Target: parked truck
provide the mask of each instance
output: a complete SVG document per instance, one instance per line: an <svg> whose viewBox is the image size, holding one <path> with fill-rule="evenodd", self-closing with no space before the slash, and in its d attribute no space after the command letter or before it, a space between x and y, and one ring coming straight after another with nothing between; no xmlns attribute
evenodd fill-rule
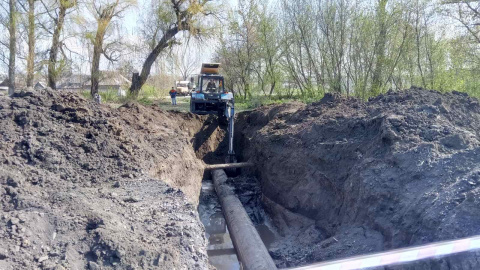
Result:
<svg viewBox="0 0 480 270"><path fill-rule="evenodd" d="M186 96L190 94L189 85L190 82L188 81L176 81L176 90L178 95Z"/></svg>

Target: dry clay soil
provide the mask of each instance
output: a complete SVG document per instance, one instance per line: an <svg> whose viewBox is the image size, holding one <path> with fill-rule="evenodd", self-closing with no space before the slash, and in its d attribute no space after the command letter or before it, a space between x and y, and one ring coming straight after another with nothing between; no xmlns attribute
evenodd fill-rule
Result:
<svg viewBox="0 0 480 270"><path fill-rule="evenodd" d="M155 107L145 107L134 104L127 104L117 109L95 104L75 94L46 91L42 92L21 92L12 98L0 96L0 270L35 269L209 269L203 226L198 219L197 207L204 165L195 152L199 154L210 152L216 142L203 141L204 137L193 138L196 133L202 134L206 119L190 114L163 111ZM218 133L215 129L209 133Z"/></svg>

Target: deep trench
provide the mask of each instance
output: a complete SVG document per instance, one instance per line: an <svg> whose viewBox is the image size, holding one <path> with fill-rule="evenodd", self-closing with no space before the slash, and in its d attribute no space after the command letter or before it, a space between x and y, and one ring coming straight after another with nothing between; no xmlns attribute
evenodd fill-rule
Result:
<svg viewBox="0 0 480 270"><path fill-rule="evenodd" d="M205 228L208 243L207 251L210 263L219 270L228 270L241 269L226 223L225 218L222 212L222 208L215 190L210 172L205 172L203 178L199 202L198 210L200 218ZM265 211L262 204L262 193L260 182L254 172L254 170L242 169L238 169L235 171L226 171L229 177L228 182L244 207L250 219L255 226L267 249L269 249L279 236L268 215ZM206 164L218 164L223 163L228 147L226 127L219 125L215 117L209 117L201 130L196 136L194 146L197 156L203 160Z"/></svg>
<svg viewBox="0 0 480 270"><path fill-rule="evenodd" d="M315 255L316 247L327 248L336 240L336 235L329 232L311 220L298 213L291 212L273 202L262 192L261 168L256 167L245 169L241 169L239 173L230 176L228 182L234 190L260 235L273 260L279 269L290 267L296 267L321 261ZM203 178L198 210L200 218L206 229L206 235L209 242L207 250L210 263L220 270L241 269L230 237L218 198L215 193L210 173L206 172ZM211 117L205 122L203 127L196 137L194 145L197 156L207 164L217 164L224 163L228 145L225 127L220 127L215 118ZM394 267L377 268L381 269L441 269L434 266L444 264L445 260L440 259L401 264ZM235 133L235 149L238 162L246 162L248 158L242 150L248 142L240 135L241 131ZM337 259L349 257L356 255L371 253L373 251L355 250L355 254L343 254L341 250L337 250L333 259ZM274 215L290 220L295 219L293 223L282 224L278 228ZM361 233L365 235L365 241L374 241L365 227L359 226ZM357 227L350 230L356 233ZM359 247L364 243L357 243ZM345 246L349 247L348 241ZM434 268L429 268L431 264Z"/></svg>

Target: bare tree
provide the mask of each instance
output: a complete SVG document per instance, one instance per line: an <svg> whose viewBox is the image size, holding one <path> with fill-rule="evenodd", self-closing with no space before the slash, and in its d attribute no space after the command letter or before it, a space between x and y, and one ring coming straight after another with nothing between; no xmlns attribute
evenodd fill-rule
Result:
<svg viewBox="0 0 480 270"><path fill-rule="evenodd" d="M447 11L448 15L456 20L461 23L464 27L471 35L477 43L480 43L480 27L479 29L480 21L480 1L472 0L445 0L442 2L450 8Z"/></svg>
<svg viewBox="0 0 480 270"><path fill-rule="evenodd" d="M48 13L55 23L49 55L48 70L48 86L52 88L52 89L56 89L57 85L56 85L59 72L60 72L59 67L57 67L57 60L59 51L62 45L60 40L60 36L63 30L64 25L66 16L69 9L73 8L76 4L76 0L58 0L58 13L55 11L56 15L51 14L50 12Z"/></svg>
<svg viewBox="0 0 480 270"><path fill-rule="evenodd" d="M176 47L179 48L173 52L174 63L179 72L183 80L187 80L194 71L199 68L200 64L199 56L200 54L195 49L190 39L186 38L185 42L180 46Z"/></svg>
<svg viewBox="0 0 480 270"><path fill-rule="evenodd" d="M230 32L229 35L225 35L221 37L222 49L217 51L217 55L224 60L223 68L229 76L229 79L237 81L245 99L252 94L253 78L257 56L256 52L257 42L257 31L256 27L259 21L258 1L254 0L240 0L239 7L232 15L229 19L228 28Z"/></svg>
<svg viewBox="0 0 480 270"><path fill-rule="evenodd" d="M34 72L35 50L35 38L36 40L35 33L36 28L35 25L35 0L27 0L26 6L21 0L19 3L20 6L27 15L27 21L25 26L27 34L27 38L28 50L26 58L27 62L27 70L26 83L27 87L33 87Z"/></svg>
<svg viewBox="0 0 480 270"><path fill-rule="evenodd" d="M161 35L160 30L155 34L162 37L157 41L155 46L146 59L143 64L141 74L134 74L130 91L134 97L136 97L150 74L151 68L158 56L167 48L174 45L176 41L175 36L180 32L188 32L193 36L203 35L207 33L202 28L202 20L205 20L205 17L215 14L215 9L210 5L213 0L200 0L196 1L178 0L169 0L171 1L162 0L158 6L157 14L160 18L159 22L161 26Z"/></svg>
<svg viewBox="0 0 480 270"><path fill-rule="evenodd" d="M383 84L382 77L382 73L384 68L385 58L385 52L387 40L387 14L386 7L388 0L378 0L377 5L377 15L378 33L374 48L375 60L375 67L373 72L372 85L372 89L374 96L381 92L382 84Z"/></svg>
<svg viewBox="0 0 480 270"><path fill-rule="evenodd" d="M15 66L16 54L16 11L17 13L16 6L16 0L9 0L9 56L8 75L8 79L9 83L8 88L8 94L13 96L15 89L15 72L16 64Z"/></svg>
<svg viewBox="0 0 480 270"><path fill-rule="evenodd" d="M33 87L34 73L35 50L35 0L28 0L28 44L27 67L27 76L26 80L27 87Z"/></svg>

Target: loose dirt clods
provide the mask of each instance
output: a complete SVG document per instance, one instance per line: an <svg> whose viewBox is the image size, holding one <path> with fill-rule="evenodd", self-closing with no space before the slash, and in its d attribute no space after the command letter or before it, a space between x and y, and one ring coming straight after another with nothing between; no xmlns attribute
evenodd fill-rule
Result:
<svg viewBox="0 0 480 270"><path fill-rule="evenodd" d="M242 149L243 160L251 159L256 165L260 176L266 209L285 238L270 250L279 266L291 266L444 240L480 234L480 180L479 176L480 152L480 108L478 100L461 93L442 94L438 92L413 88L403 92L390 92L366 102L328 94L320 102L309 105L293 104L266 107L241 115L237 123L239 140L237 149ZM477 255L473 253L435 261L424 262L394 269L478 269Z"/></svg>
<svg viewBox="0 0 480 270"><path fill-rule="evenodd" d="M236 149L240 160L253 162L260 187L249 173L236 178L230 183L237 190L253 221L259 225L266 220L273 225L275 240L267 246L278 267L286 267L479 234L480 230L480 136L480 106L477 100L460 93L444 94L413 88L402 92L390 92L366 102L329 94L319 102L308 105L296 103L265 107L240 114L236 121ZM197 212L204 163L223 162L225 133L213 117L200 117L185 113L165 112L153 106L147 107L131 103L116 109L97 105L72 93L44 91L40 92L22 92L11 98L0 96L0 269L209 269L205 232ZM386 269L479 269L478 253L469 253L407 266L386 267Z"/></svg>
<svg viewBox="0 0 480 270"><path fill-rule="evenodd" d="M48 91L44 92L23 92L12 98L0 97L0 204L2 211L0 218L0 269L150 269L154 268L171 269L207 269L206 240L196 209L203 171L203 164L196 156L192 146L195 133L201 128L203 120L196 116L162 111L153 107L145 107L134 104L128 104L117 109L97 105L74 94Z"/></svg>

